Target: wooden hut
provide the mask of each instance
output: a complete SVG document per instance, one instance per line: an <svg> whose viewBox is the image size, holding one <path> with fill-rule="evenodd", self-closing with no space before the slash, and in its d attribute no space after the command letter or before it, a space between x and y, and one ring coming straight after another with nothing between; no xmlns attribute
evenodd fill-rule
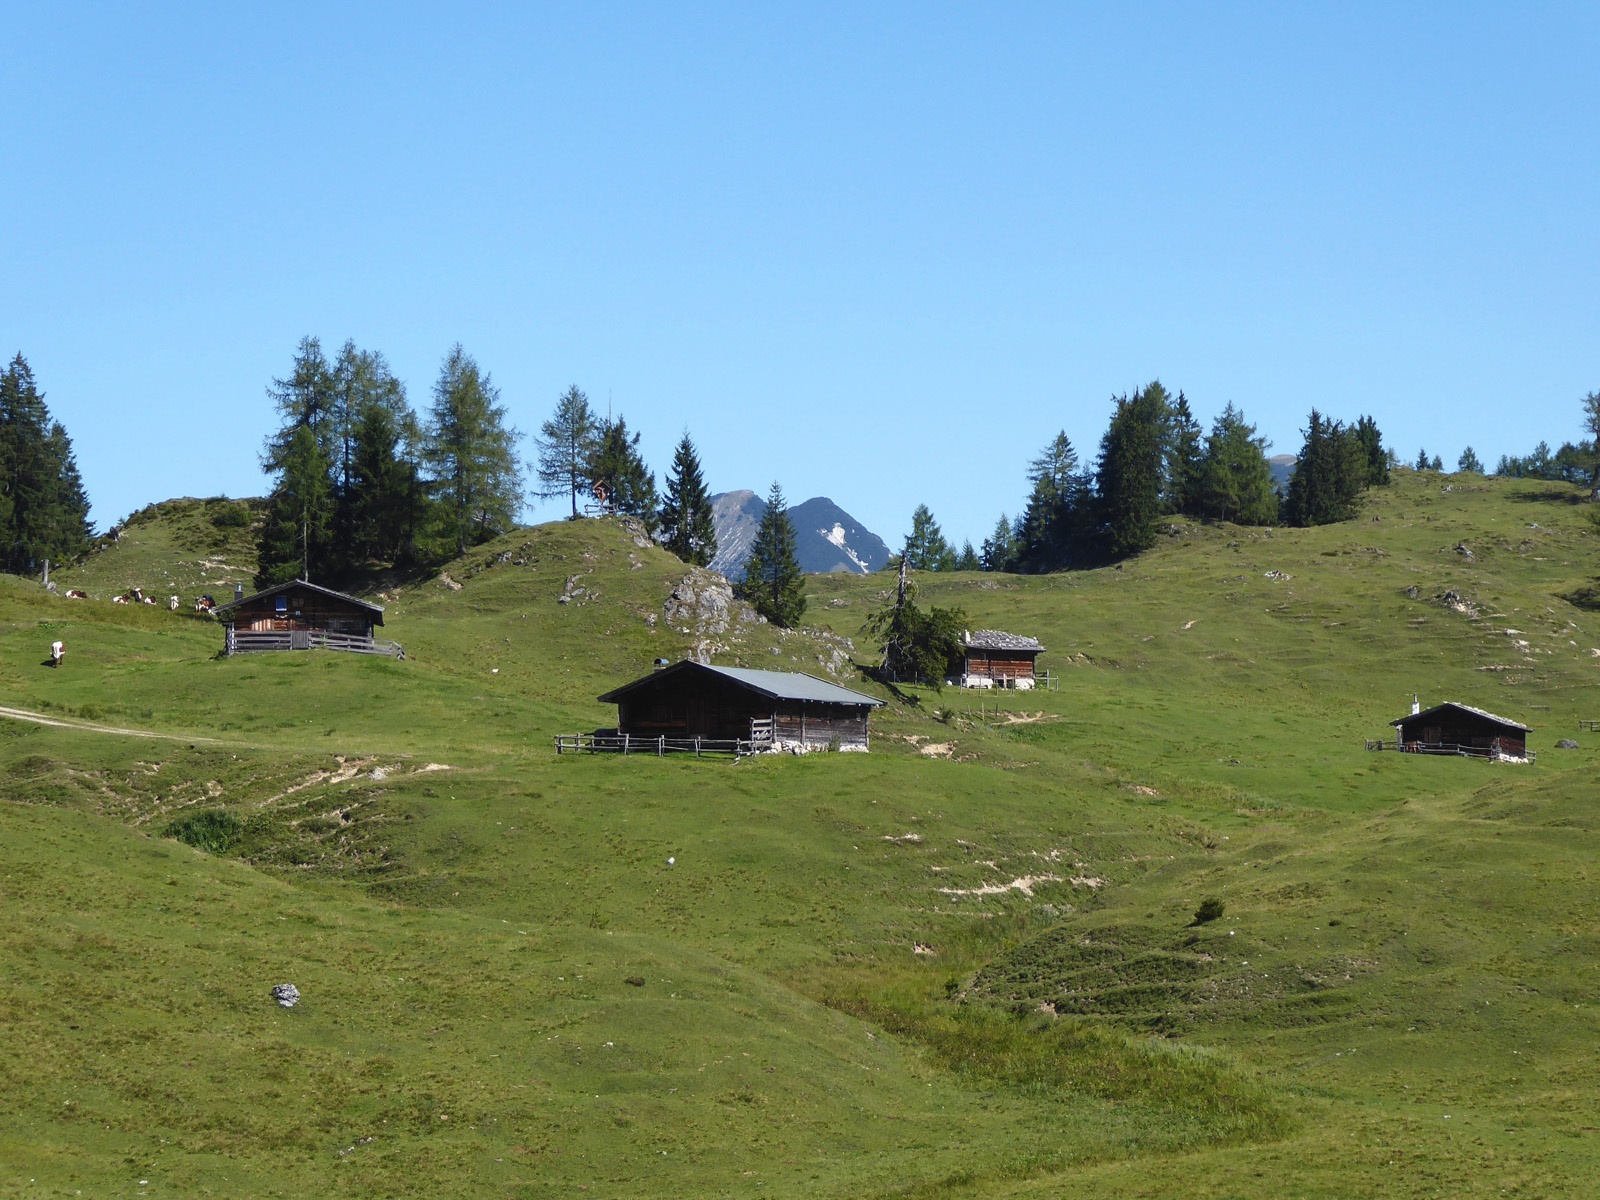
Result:
<svg viewBox="0 0 1600 1200"><path fill-rule="evenodd" d="M404 656L400 644L374 637L374 628L383 625L383 607L300 579L279 585L215 608L214 613L226 623L225 646L227 654L257 651L327 649Z"/></svg>
<svg viewBox="0 0 1600 1200"><path fill-rule="evenodd" d="M807 674L709 665L685 660L601 695L599 701L618 705L617 737L637 740L642 749L659 742L666 749L698 749L704 742L745 743L752 749L867 751L869 746L868 715L881 701Z"/></svg>
<svg viewBox="0 0 1600 1200"><path fill-rule="evenodd" d="M963 632L962 657L952 668L961 687L983 688L1004 687L1025 690L1035 687L1035 660L1045 649L1035 638L994 630L980 630Z"/></svg>
<svg viewBox="0 0 1600 1200"><path fill-rule="evenodd" d="M1526 737L1532 730L1525 725L1467 705L1446 702L1425 710L1416 711L1391 723L1397 730L1397 749L1408 752L1465 755L1496 759L1527 759Z"/></svg>

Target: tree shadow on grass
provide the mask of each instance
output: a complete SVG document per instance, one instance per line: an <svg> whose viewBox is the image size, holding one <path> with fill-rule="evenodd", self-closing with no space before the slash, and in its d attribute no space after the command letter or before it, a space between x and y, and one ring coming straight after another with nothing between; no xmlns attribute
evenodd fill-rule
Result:
<svg viewBox="0 0 1600 1200"><path fill-rule="evenodd" d="M1559 504L1575 506L1588 504L1592 502L1590 489L1582 486L1571 486L1560 490L1551 488L1541 489L1523 488L1511 493L1509 498L1519 501Z"/></svg>

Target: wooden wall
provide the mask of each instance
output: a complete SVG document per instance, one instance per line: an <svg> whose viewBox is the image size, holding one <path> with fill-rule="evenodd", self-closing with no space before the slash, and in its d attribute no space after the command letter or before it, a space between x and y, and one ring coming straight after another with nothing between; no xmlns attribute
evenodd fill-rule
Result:
<svg viewBox="0 0 1600 1200"><path fill-rule="evenodd" d="M371 637L373 630L373 617L368 609L310 591L299 593L292 590L245 603L228 611L228 624L240 631L270 631L319 630ZM287 602L281 614L276 605L280 598Z"/></svg>
<svg viewBox="0 0 1600 1200"><path fill-rule="evenodd" d="M1034 679L1036 653L990 649L968 648L965 653L965 670L961 673L998 679Z"/></svg>
<svg viewBox="0 0 1600 1200"><path fill-rule="evenodd" d="M749 739L751 719L773 719L775 740L822 748L837 740L841 746L866 747L869 707L769 699L726 680L680 673L663 678L659 685L645 685L618 703L618 732L645 737L700 737L714 739Z"/></svg>

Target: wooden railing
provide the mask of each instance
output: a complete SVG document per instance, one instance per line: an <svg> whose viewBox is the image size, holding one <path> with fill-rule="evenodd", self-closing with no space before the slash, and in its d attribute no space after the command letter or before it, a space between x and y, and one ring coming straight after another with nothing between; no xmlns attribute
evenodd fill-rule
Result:
<svg viewBox="0 0 1600 1200"><path fill-rule="evenodd" d="M691 753L698 757L706 755L728 755L743 757L770 748L772 739L761 742L744 739L718 739L694 737L641 736L623 733L607 734L579 734L555 735L555 748L558 755L568 752L592 753L641 754L663 757L668 754Z"/></svg>
<svg viewBox="0 0 1600 1200"><path fill-rule="evenodd" d="M1591 732L1600 731L1600 720L1579 719L1577 723L1578 730Z"/></svg>
<svg viewBox="0 0 1600 1200"><path fill-rule="evenodd" d="M1393 741L1367 739L1365 743L1367 751L1392 750L1407 753L1476 757L1491 759L1520 758L1530 763L1536 763L1536 752L1528 749L1520 756L1507 755L1497 743L1489 747L1460 744Z"/></svg>
<svg viewBox="0 0 1600 1200"><path fill-rule="evenodd" d="M382 655L404 659L403 646L390 640L324 631L272 631L234 630L229 628L226 640L226 653L232 655L237 653L321 649Z"/></svg>

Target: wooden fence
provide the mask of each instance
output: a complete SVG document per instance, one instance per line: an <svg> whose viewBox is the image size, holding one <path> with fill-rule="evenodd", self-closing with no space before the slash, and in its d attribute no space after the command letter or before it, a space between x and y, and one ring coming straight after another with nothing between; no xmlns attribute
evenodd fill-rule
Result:
<svg viewBox="0 0 1600 1200"><path fill-rule="evenodd" d="M1497 743L1489 747L1444 743L1430 743L1376 740L1367 739L1365 743L1367 751L1380 751L1389 750L1407 753L1476 757L1494 760L1513 756L1505 755ZM1514 757L1520 757L1530 764L1536 762L1536 751L1526 750L1524 755Z"/></svg>
<svg viewBox="0 0 1600 1200"><path fill-rule="evenodd" d="M643 754L663 757L668 754L729 755L738 758L772 748L770 735L766 740L654 737L625 734L580 734L555 735L555 748L558 755L568 752L587 753Z"/></svg>
<svg viewBox="0 0 1600 1200"><path fill-rule="evenodd" d="M1600 731L1600 720L1592 720L1580 719L1577 723L1578 730L1591 732Z"/></svg>
<svg viewBox="0 0 1600 1200"><path fill-rule="evenodd" d="M404 660L403 647L397 642L363 636L322 631L267 631L235 630L231 628L227 632L226 653L232 655L237 653L321 649L382 655Z"/></svg>

